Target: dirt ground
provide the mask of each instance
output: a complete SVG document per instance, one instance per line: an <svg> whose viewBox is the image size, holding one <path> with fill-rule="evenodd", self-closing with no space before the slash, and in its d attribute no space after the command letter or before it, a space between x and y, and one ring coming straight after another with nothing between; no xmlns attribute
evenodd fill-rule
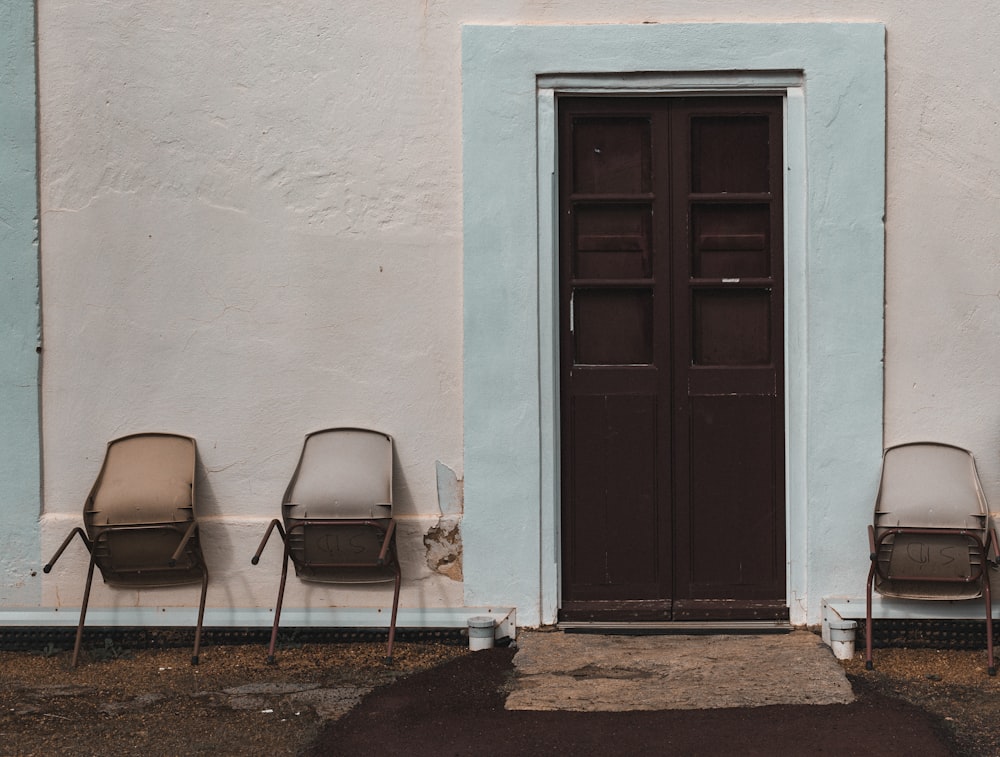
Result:
<svg viewBox="0 0 1000 757"><path fill-rule="evenodd" d="M87 651L76 670L69 667L71 653L0 652L0 755L140 755L154 757L188 754L237 755L301 755L316 738L322 725L347 713L368 691L469 652L462 646L425 643L397 643L391 668L384 663L385 645L372 643L302 644L278 650L276 665L266 665L266 646L203 646L198 667L190 665L190 648L150 649L133 651L109 647Z"/></svg>
<svg viewBox="0 0 1000 757"><path fill-rule="evenodd" d="M69 653L0 652L0 755L109 754L156 756L183 754L246 755L358 755L363 754L464 755L501 747L507 754L706 754L900 754L984 756L1000 754L1000 680L986 675L983 651L878 650L875 671L865 672L861 655L843 665L860 700L850 705L798 706L617 713L509 712L502 703L513 682L512 648L470 653L462 646L423 642L398 644L392 668L383 664L383 644L355 643L308 644L279 650L277 665L267 666L262 646L204 646L199 667L189 665L189 650L91 650L76 671L69 668Z"/></svg>

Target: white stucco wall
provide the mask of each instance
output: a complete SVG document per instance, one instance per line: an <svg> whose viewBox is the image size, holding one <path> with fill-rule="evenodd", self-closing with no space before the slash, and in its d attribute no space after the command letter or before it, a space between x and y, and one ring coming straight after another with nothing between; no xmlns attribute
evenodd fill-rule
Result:
<svg viewBox="0 0 1000 757"><path fill-rule="evenodd" d="M407 585L402 605L462 605L462 583L427 570L421 535L437 522L436 459L461 473L461 261L458 136L460 103L443 78L458 79L458 51L448 44L427 44L434 25L418 12L394 19L394 44L380 44L378 32L391 6L331 6L326 3L132 3L123 6L74 2L40 2L41 113L44 312L43 432L46 466L42 553L48 553L80 515L83 499L97 472L107 438L154 428L188 434L198 440L203 476L198 482L207 558L213 575L208 605L272 606L281 547L272 544L258 568L249 565L256 541L277 508L306 432L335 425L362 425L388 432L396 438L396 506ZM76 605L83 589L71 563L60 563L45 581L44 603ZM167 591L132 597L100 588L95 603L173 603ZM344 602L342 591L333 596L312 588L310 604ZM307 589L292 580L286 606L302 604ZM83 550L75 547L62 558L82 569Z"/></svg>
<svg viewBox="0 0 1000 757"><path fill-rule="evenodd" d="M461 33L463 24L878 21L887 34L885 442L935 437L975 451L988 497L1000 509L1000 409L997 405L1000 270L992 245L998 235L995 180L1000 172L1000 132L995 113L1000 90L992 64L1000 33L1000 10L988 0L964 1L945 10L928 0L847 0L834 6L819 0L629 2L480 0L327 2L278 0L263 7L230 1L108 4L99 0L38 0L39 127L43 352L41 376L43 508L40 530L23 538L33 558L11 568L45 607L79 604L83 550L72 549L50 576L32 576L79 515L108 438L145 429L171 430L198 438L203 475L199 482L209 564L213 570L209 606L268 607L273 603L278 547L255 569L248 564L265 521L274 515L305 432L330 425L365 425L389 432L397 439L397 498L406 581L402 605L460 606L470 597L501 601L507 573L495 573L487 586L468 586L428 569L421 537L439 518L435 460L463 475L463 218ZM845 559L843 594L863 591L865 535L840 531L822 549L824 560ZM98 588L94 606L190 604L181 591L135 596ZM319 603L381 604L383 595L317 595L290 581L287 607ZM851 519L864 521L871 503L830 498ZM12 485L39 477L28 466L6 474ZM860 482L875 480L877 458L854 472Z"/></svg>

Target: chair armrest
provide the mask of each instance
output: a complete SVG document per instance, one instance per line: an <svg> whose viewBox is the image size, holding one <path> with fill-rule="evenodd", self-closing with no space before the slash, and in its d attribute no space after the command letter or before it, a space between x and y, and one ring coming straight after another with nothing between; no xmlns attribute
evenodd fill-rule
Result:
<svg viewBox="0 0 1000 757"><path fill-rule="evenodd" d="M263 550L273 530L277 528L279 535L284 543L286 536L285 532L279 519L273 519L268 526L256 552L251 561L252 565L257 565Z"/></svg>
<svg viewBox="0 0 1000 757"><path fill-rule="evenodd" d="M393 518L390 522L388 527L385 532L381 549L378 558L378 566L381 567L385 565L385 560L389 549L395 534L396 522Z"/></svg>
<svg viewBox="0 0 1000 757"><path fill-rule="evenodd" d="M48 574L55 563L59 558L74 536L78 534L89 552L92 552L92 546L84 531L81 527L75 527L64 540L53 557L43 566L43 572Z"/></svg>
<svg viewBox="0 0 1000 757"><path fill-rule="evenodd" d="M192 521L181 540L177 548L171 558L168 562L168 566L172 568L176 566L177 561L186 548L188 543L197 530L197 521Z"/></svg>

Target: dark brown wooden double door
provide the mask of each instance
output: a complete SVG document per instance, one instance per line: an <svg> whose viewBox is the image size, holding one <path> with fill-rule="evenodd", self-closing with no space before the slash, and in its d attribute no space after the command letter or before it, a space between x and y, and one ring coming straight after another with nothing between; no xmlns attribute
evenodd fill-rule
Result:
<svg viewBox="0 0 1000 757"><path fill-rule="evenodd" d="M782 101L779 97L569 98L559 99L559 135L562 512L562 595L561 620L647 620L786 618L784 497Z"/></svg>

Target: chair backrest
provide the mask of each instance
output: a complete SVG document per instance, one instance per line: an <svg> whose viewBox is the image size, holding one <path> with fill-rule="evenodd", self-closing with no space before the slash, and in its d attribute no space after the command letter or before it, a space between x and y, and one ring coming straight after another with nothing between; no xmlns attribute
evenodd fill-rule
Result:
<svg viewBox="0 0 1000 757"><path fill-rule="evenodd" d="M141 433L120 438L109 442L101 470L84 506L85 529L94 546L94 559L107 584L132 587L181 585L201 580L205 570L197 533L184 540L195 519L195 492L196 442L190 437L160 433ZM175 552L184 544L183 552L175 558Z"/></svg>
<svg viewBox="0 0 1000 757"><path fill-rule="evenodd" d="M330 583L362 583L394 580L399 569L393 544L384 564L377 563L384 537L392 517L392 437L381 432L355 428L332 428L311 433L306 437L297 467L283 498L282 514L288 536L289 555L295 565L296 573L303 580Z"/></svg>
<svg viewBox="0 0 1000 757"><path fill-rule="evenodd" d="M987 529L988 508L972 454L967 450L947 444L920 442L889 447L884 453L881 478L875 511L875 526L901 526L917 528L966 528L983 532Z"/></svg>
<svg viewBox="0 0 1000 757"><path fill-rule="evenodd" d="M340 519L379 519L391 517L392 495L392 438L382 432L355 428L335 428L313 432L306 437L297 467L284 495L283 512L286 521L295 518Z"/></svg>
<svg viewBox="0 0 1000 757"><path fill-rule="evenodd" d="M190 523L194 518L194 486L196 451L195 441L189 437L158 433L130 435L111 441L108 445L104 463L85 506L84 517L91 538L90 529L108 525L118 526L167 523Z"/></svg>

